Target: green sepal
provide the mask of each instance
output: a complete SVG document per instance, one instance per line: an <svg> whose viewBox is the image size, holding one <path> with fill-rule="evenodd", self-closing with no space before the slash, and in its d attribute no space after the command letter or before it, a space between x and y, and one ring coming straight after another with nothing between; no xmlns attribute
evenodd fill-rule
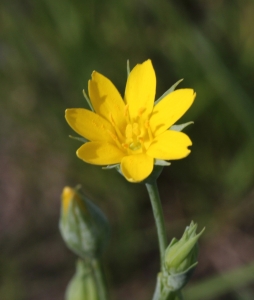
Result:
<svg viewBox="0 0 254 300"><path fill-rule="evenodd" d="M83 95L85 99L86 100L88 105L92 112L93 111L94 113L94 109L91 102L84 89L83 89L82 93L83 91Z"/></svg>
<svg viewBox="0 0 254 300"><path fill-rule="evenodd" d="M154 164L158 166L167 166L171 165L171 163L164 160L155 159L155 163Z"/></svg>
<svg viewBox="0 0 254 300"><path fill-rule="evenodd" d="M170 291L171 291L175 292L180 290L187 284L191 277L194 271L196 266L197 266L198 262L193 263L188 269L183 272L174 274L169 274L163 277L164 286Z"/></svg>
<svg viewBox="0 0 254 300"><path fill-rule="evenodd" d="M77 137L69 135L70 138L76 140L77 140L83 143L89 142L89 140L88 140L83 137Z"/></svg>
<svg viewBox="0 0 254 300"><path fill-rule="evenodd" d="M181 124L176 124L170 127L169 130L177 131L179 132L181 131L186 127L192 124L194 124L194 122L192 121L189 122Z"/></svg>
<svg viewBox="0 0 254 300"><path fill-rule="evenodd" d="M154 165L153 171L152 172L146 179L139 183L144 183L153 184L157 179L160 175L162 171L164 166L162 165Z"/></svg>
<svg viewBox="0 0 254 300"><path fill-rule="evenodd" d="M175 89L179 84L180 83L184 80L182 79L181 79L178 81L167 90L160 98L155 101L154 105L156 105L166 96L174 91Z"/></svg>
<svg viewBox="0 0 254 300"><path fill-rule="evenodd" d="M178 242L178 239L176 238L172 238L172 239L168 247L169 248L173 246L173 245L177 243L175 242Z"/></svg>
<svg viewBox="0 0 254 300"><path fill-rule="evenodd" d="M113 165L109 165L105 167L101 167L103 168L101 169L108 170L116 168L117 170L120 169L120 164L115 164Z"/></svg>
<svg viewBox="0 0 254 300"><path fill-rule="evenodd" d="M157 278L156 289L153 296L153 300L180 300L182 299L180 290L172 290L172 286L170 289L168 286L166 280L168 278L164 278L161 272L157 276Z"/></svg>
<svg viewBox="0 0 254 300"><path fill-rule="evenodd" d="M199 238L202 234L204 232L205 228L198 234L196 234L197 224L191 222L190 226L187 226L185 230L183 235L179 241L174 237L170 244L167 248L165 252L165 267L168 273L172 274L173 273L181 273L187 269L196 262L198 253L197 242Z"/></svg>
<svg viewBox="0 0 254 300"><path fill-rule="evenodd" d="M198 263L197 259L198 255L198 244L197 244L199 237L203 234L205 227L201 232L197 234L197 225L192 221L189 226L187 226L182 236L179 240L175 238L172 239L170 243L165 252L164 262L164 266L162 272L158 278L161 280L160 284L161 290L161 297L157 298L158 300L165 299L165 300L170 299L172 293L180 293L179 291L185 286L191 277Z"/></svg>
<svg viewBox="0 0 254 300"><path fill-rule="evenodd" d="M127 79L129 77L130 71L130 63L128 58L127 63Z"/></svg>

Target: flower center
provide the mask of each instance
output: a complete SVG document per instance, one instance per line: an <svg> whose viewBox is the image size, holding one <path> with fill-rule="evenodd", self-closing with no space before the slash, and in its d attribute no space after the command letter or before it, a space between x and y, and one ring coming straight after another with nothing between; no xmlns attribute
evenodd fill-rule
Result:
<svg viewBox="0 0 254 300"><path fill-rule="evenodd" d="M132 123L134 124L128 123L125 130L125 147L126 149L126 145L130 150L135 151L136 151L142 148L142 131L144 130L141 130L138 123L136 122Z"/></svg>
<svg viewBox="0 0 254 300"><path fill-rule="evenodd" d="M117 127L114 121L111 116L111 122L115 129L116 134L111 134L113 139L119 148L124 149L128 154L141 153L145 152L148 147L152 142L153 136L150 128L148 119L143 117L143 113L146 109L141 107L136 118L132 119L130 117L128 109L128 105L126 105L125 110L125 116L127 124L124 131Z"/></svg>

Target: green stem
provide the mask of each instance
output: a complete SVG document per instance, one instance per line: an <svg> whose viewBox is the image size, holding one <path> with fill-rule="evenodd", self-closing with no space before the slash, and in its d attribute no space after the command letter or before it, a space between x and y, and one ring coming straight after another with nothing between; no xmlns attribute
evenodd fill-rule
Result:
<svg viewBox="0 0 254 300"><path fill-rule="evenodd" d="M165 289L162 285L161 278L162 274L159 274L157 278L157 281L155 291L152 300L183 300L183 298L180 298L178 293L176 292L171 291L167 288Z"/></svg>
<svg viewBox="0 0 254 300"><path fill-rule="evenodd" d="M92 266L95 277L97 288L99 300L108 300L108 292L107 290L105 277L102 266L101 262L97 259L94 259L92 262Z"/></svg>
<svg viewBox="0 0 254 300"><path fill-rule="evenodd" d="M184 300L184 299L183 295L181 291L178 291L177 294L179 300Z"/></svg>
<svg viewBox="0 0 254 300"><path fill-rule="evenodd" d="M158 237L160 253L161 269L162 274L164 270L164 255L166 248L168 245L166 233L165 223L163 213L161 202L157 185L156 181L152 183L146 183L146 187L150 198L156 225ZM158 276L155 292L153 298L153 300L183 300L183 298L181 292L177 293L176 292L166 291L162 292L160 289L160 279Z"/></svg>
<svg viewBox="0 0 254 300"><path fill-rule="evenodd" d="M150 198L153 212L155 220L157 231L159 244L160 256L161 270L163 270L164 253L167 246L167 238L166 233L165 224L162 207L157 185L156 181L153 183L146 183L146 187Z"/></svg>

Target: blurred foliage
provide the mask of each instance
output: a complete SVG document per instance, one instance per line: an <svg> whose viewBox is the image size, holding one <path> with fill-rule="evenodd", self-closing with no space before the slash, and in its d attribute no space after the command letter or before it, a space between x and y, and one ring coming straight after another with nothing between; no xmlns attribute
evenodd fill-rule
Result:
<svg viewBox="0 0 254 300"><path fill-rule="evenodd" d="M174 162L164 170L158 182L162 197L169 237L180 235L192 218L201 227L206 226L206 232L201 242L199 264L193 280L196 284L190 292L193 300L198 298L193 291L202 291L203 285L198 282L248 264L254 260L254 158L254 102L252 97L254 90L254 34L254 3L250 0L210 0L148 1L50 0L1 0L0 5L0 96L1 100L0 129L1 208L0 215L0 298L6 300L55 300L62 299L67 284L74 272L74 257L66 248L60 238L58 224L61 191L64 186L81 183L86 194L105 211L112 225L112 240L105 259L108 270L113 299L150 299L154 286L156 273L159 265L156 235L149 201L143 186L128 183L115 172L103 170L99 167L87 165L74 156L79 143L67 137L72 133L63 116L66 107L86 107L82 94L93 70L97 70L112 80L123 95L126 79L126 62L129 58L131 67L151 57L157 76L157 93L158 97L180 78L186 78L179 87L191 87L197 91L197 97L193 106L181 122L194 120L195 124L186 129L193 141L192 154L186 159ZM211 281L206 290L206 299L254 299L253 280L246 279L239 285L233 285L238 279L229 276L233 281L217 291L221 281Z"/></svg>

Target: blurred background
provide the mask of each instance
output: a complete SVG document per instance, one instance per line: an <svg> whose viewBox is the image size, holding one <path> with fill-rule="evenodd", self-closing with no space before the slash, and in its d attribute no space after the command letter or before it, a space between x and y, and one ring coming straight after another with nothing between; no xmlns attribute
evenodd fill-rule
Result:
<svg viewBox="0 0 254 300"><path fill-rule="evenodd" d="M171 166L164 169L158 181L167 225L168 238L180 237L185 227L193 220L206 229L200 243L199 264L192 280L185 289L186 299L254 299L254 83L254 2L250 0L190 0L158 1L112 0L108 1L92 0L22 0L1 0L0 5L0 133L0 300L58 300L63 299L66 286L73 274L76 257L65 246L59 234L58 225L61 192L64 186L81 184L87 196L104 210L112 226L111 242L104 256L112 299L151 299L159 266L159 258L155 228L149 200L143 185L128 183L113 170L103 170L99 167L87 165L76 157L75 152L80 143L67 137L73 132L64 119L65 108L83 107L87 105L82 95L82 88L86 89L92 71L96 70L111 79L123 95L126 81L126 60L130 60L131 67L151 58L157 75L157 98L178 80L184 78L179 87L191 87L198 93L195 103L179 122L194 121L185 131L193 140L192 153L186 159L173 162Z"/></svg>

